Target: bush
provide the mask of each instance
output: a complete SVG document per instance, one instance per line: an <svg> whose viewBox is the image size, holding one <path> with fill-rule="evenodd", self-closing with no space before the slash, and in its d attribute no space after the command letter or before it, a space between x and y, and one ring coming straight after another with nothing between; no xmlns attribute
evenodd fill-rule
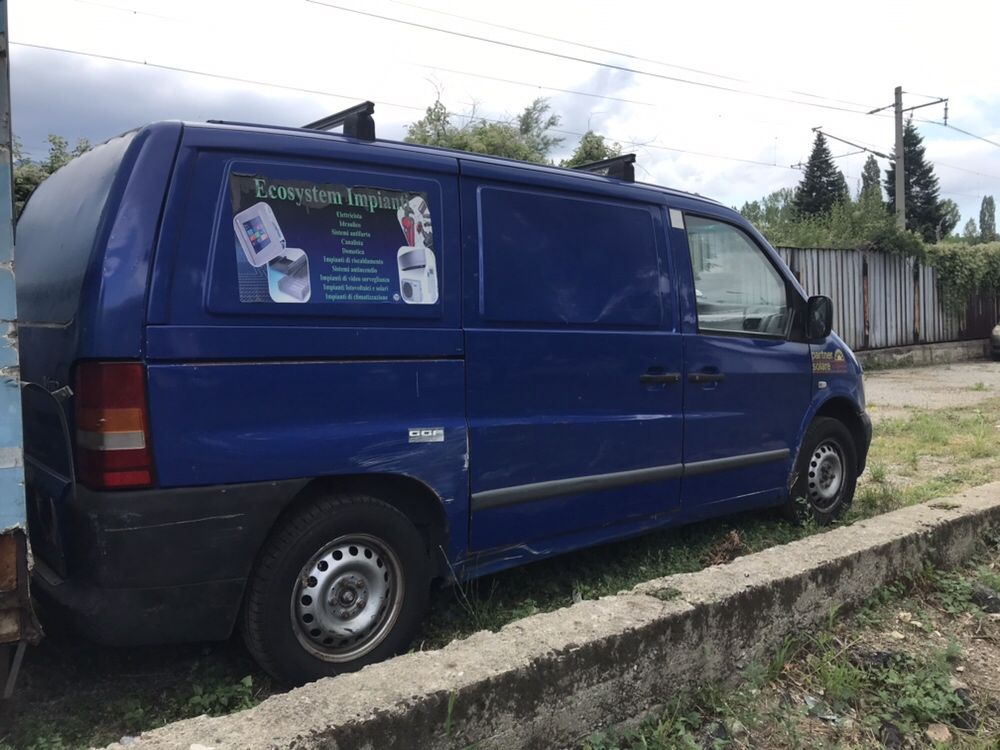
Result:
<svg viewBox="0 0 1000 750"><path fill-rule="evenodd" d="M945 303L953 307L962 308L972 296L981 291L994 294L1000 293L1000 241L976 245L969 245L957 243L943 243L925 246L927 262L937 270L943 296Z"/></svg>

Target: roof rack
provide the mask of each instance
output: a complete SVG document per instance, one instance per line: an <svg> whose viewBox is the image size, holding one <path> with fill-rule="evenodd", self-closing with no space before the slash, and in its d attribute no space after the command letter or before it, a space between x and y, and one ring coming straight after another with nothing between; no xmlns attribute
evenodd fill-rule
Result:
<svg viewBox="0 0 1000 750"><path fill-rule="evenodd" d="M375 125L373 117L374 103L369 100L355 106L303 126L307 129L326 131L342 124L344 135L362 140L375 141Z"/></svg>
<svg viewBox="0 0 1000 750"><path fill-rule="evenodd" d="M635 183L634 163L636 159L636 154L629 153L599 161L578 165L574 169L602 174L608 177L630 183Z"/></svg>

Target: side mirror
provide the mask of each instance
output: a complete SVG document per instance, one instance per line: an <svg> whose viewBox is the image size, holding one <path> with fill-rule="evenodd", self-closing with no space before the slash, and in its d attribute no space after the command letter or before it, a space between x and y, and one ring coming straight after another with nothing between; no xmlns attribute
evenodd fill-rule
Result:
<svg viewBox="0 0 1000 750"><path fill-rule="evenodd" d="M828 337L832 329L833 310L831 298L824 296L818 295L810 297L807 304L806 319L806 337L810 340L821 340Z"/></svg>

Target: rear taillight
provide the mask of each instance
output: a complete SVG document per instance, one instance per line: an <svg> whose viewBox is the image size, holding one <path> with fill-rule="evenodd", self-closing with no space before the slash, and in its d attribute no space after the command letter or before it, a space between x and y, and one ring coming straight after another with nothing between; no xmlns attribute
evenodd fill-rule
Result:
<svg viewBox="0 0 1000 750"><path fill-rule="evenodd" d="M77 366L75 395L76 417L77 476L82 483L93 489L119 489L151 486L153 476L146 394L145 370L143 364L118 362L87 362Z"/></svg>

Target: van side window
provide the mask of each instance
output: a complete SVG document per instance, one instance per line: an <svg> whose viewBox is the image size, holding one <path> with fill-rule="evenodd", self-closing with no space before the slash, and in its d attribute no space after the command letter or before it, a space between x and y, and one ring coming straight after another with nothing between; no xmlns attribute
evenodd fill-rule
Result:
<svg viewBox="0 0 1000 750"><path fill-rule="evenodd" d="M786 336L790 316L790 309L785 281L756 244L742 230L721 221L688 215L686 219L689 249L693 269L699 330L726 333L735 332L779 336Z"/></svg>
<svg viewBox="0 0 1000 750"><path fill-rule="evenodd" d="M551 324L658 327L664 315L660 299L661 279L653 209L593 198L577 198L532 191L485 187L479 190L481 301L484 318L493 321Z"/></svg>

